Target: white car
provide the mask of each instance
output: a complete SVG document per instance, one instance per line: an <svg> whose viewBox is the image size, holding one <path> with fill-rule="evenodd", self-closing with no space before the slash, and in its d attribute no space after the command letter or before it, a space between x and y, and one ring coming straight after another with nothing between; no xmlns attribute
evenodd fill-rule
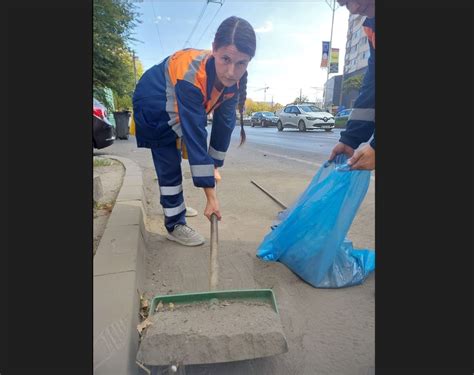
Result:
<svg viewBox="0 0 474 375"><path fill-rule="evenodd" d="M302 132L312 129L322 129L329 132L334 128L335 124L334 117L331 113L324 111L313 104L306 104L295 104L287 105L278 115L279 119L277 123L278 131L283 131L284 128L297 128Z"/></svg>

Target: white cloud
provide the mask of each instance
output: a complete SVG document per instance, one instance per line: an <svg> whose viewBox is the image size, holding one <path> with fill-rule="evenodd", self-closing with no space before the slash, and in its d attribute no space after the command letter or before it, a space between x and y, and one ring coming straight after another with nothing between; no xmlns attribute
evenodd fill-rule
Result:
<svg viewBox="0 0 474 375"><path fill-rule="evenodd" d="M271 21L265 21L265 25L261 27L255 29L254 31L257 33L264 33L269 32L273 30L273 25Z"/></svg>
<svg viewBox="0 0 474 375"><path fill-rule="evenodd" d="M169 22L171 21L171 17L167 16L165 17L164 15L163 17L159 15L157 16L156 17L154 21L155 24L157 24L163 21Z"/></svg>

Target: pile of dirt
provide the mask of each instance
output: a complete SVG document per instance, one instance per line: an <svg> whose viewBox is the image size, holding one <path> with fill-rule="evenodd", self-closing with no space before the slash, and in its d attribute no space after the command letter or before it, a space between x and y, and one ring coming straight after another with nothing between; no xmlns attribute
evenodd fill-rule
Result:
<svg viewBox="0 0 474 375"><path fill-rule="evenodd" d="M137 356L137 360L148 365L165 365L174 363L185 364L196 364L226 362L267 356L286 352L288 348L279 316L269 304L255 301L233 300L214 301L180 305L166 304L149 318L150 324L143 335Z"/></svg>

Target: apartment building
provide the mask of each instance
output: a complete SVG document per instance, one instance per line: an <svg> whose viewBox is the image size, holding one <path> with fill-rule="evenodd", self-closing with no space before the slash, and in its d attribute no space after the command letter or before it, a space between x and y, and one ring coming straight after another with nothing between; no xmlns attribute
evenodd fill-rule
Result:
<svg viewBox="0 0 474 375"><path fill-rule="evenodd" d="M347 108L351 108L360 90L351 90L347 93L341 93L341 89L342 81L358 75L363 76L366 72L370 51L367 37L365 33L362 25L365 20L365 16L357 15L350 15L348 21L348 28L344 62L343 71L343 75L333 76L325 83L325 99L324 103L325 107L342 105Z"/></svg>
<svg viewBox="0 0 474 375"><path fill-rule="evenodd" d="M362 25L366 17L359 15L350 15L347 35L346 48L343 71L344 81L355 76L364 76L367 68L370 52L368 40ZM342 93L342 104L347 108L351 108L360 90L351 90L347 93Z"/></svg>

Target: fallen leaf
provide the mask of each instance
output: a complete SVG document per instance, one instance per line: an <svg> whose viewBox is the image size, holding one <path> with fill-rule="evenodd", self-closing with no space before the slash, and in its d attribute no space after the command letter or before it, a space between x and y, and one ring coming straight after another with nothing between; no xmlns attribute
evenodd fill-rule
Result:
<svg viewBox="0 0 474 375"><path fill-rule="evenodd" d="M155 312L159 312L163 310L163 305L162 301L159 301L159 302L156 307L155 310Z"/></svg>
<svg viewBox="0 0 474 375"><path fill-rule="evenodd" d="M147 328L149 326L153 324L148 318L137 325L137 329L139 333L140 334L141 334L143 330Z"/></svg>
<svg viewBox="0 0 474 375"><path fill-rule="evenodd" d="M173 303L169 303L169 307L170 311L173 311L175 306L174 305Z"/></svg>

